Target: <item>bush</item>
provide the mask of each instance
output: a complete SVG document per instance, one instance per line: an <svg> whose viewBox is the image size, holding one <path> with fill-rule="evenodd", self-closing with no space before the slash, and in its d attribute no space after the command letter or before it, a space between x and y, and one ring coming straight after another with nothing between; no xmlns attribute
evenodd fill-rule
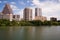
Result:
<svg viewBox="0 0 60 40"><path fill-rule="evenodd" d="M51 21L46 21L42 22L38 20L34 21L36 20L30 21L13 21L15 20L11 21L4 19L0 19L0 26L47 26L56 25L60 25L60 22L55 21L57 22Z"/></svg>

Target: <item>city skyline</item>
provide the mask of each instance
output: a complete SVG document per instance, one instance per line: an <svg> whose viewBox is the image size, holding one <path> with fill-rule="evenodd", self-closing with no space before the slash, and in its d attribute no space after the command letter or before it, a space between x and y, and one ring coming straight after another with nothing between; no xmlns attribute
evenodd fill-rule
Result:
<svg viewBox="0 0 60 40"><path fill-rule="evenodd" d="M56 18L60 19L60 15L59 17L60 11L60 0L16 0L18 1L14 0L13 1L11 0L0 0L0 12L3 10L5 3L9 3L10 4L12 9L13 9L14 14L18 14L22 15L22 12L25 7L29 7L33 9L33 10L37 7L42 9L42 15L47 17L49 19L51 17L58 17ZM18 3L18 4L17 5L17 3Z"/></svg>
<svg viewBox="0 0 60 40"><path fill-rule="evenodd" d="M43 22L47 20L47 18L43 16L42 17L42 12L41 8L35 8L35 12L33 17L32 13L33 15L33 12L31 8L28 8L28 7L23 10L23 16L22 14L23 18L20 17L20 15L14 14L11 7L10 8L10 4L5 4L5 7L4 7L2 12L0 12L0 19L4 19L12 21L14 20L17 21L23 21L21 20L30 21L35 20L39 20ZM34 17L34 20L33 18Z"/></svg>

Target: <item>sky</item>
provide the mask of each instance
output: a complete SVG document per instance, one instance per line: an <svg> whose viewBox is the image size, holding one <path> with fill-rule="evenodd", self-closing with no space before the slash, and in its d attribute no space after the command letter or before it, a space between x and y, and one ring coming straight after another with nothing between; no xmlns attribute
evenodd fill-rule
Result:
<svg viewBox="0 0 60 40"><path fill-rule="evenodd" d="M37 7L42 9L42 15L46 17L47 17L48 21L50 18L50 17L54 17L58 18L59 21L60 19L60 0L0 0L0 11L1 13L6 3L9 3L14 13L14 14L18 14L21 15L22 18L24 8L27 7L31 8L33 11L33 16L35 11L33 10Z"/></svg>

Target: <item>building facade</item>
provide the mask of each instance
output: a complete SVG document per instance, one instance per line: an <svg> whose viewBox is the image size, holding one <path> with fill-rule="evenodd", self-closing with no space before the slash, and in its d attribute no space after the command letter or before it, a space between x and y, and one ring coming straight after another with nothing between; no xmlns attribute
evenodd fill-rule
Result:
<svg viewBox="0 0 60 40"><path fill-rule="evenodd" d="M41 8L35 8L35 16L42 16L42 12Z"/></svg>
<svg viewBox="0 0 60 40"><path fill-rule="evenodd" d="M3 17L3 14L0 12L0 19L4 18Z"/></svg>
<svg viewBox="0 0 60 40"><path fill-rule="evenodd" d="M43 22L47 20L47 18L43 16L42 17L42 12L41 8L35 8L35 19L33 20L39 20Z"/></svg>
<svg viewBox="0 0 60 40"><path fill-rule="evenodd" d="M13 15L13 20L18 21L20 21L20 15Z"/></svg>
<svg viewBox="0 0 60 40"><path fill-rule="evenodd" d="M2 12L3 16L3 19L6 19L12 21L13 17L13 12L9 4L6 4Z"/></svg>
<svg viewBox="0 0 60 40"><path fill-rule="evenodd" d="M0 12L0 19L6 19L12 21L13 20L20 21L21 19L20 20L20 15L14 15L11 7L10 8L10 4L6 4L2 12L1 14ZM33 13L31 8L25 8L23 11L23 20L28 21L32 21L33 16L32 13ZM42 17L42 12L41 8L35 8L35 16L34 20L38 20L43 21L47 20L47 18L43 16Z"/></svg>
<svg viewBox="0 0 60 40"><path fill-rule="evenodd" d="M6 4L2 12L0 12L0 19L4 19L12 21L12 20L19 21L20 21L20 15L14 15L12 10L9 4Z"/></svg>
<svg viewBox="0 0 60 40"><path fill-rule="evenodd" d="M32 19L32 9L28 8L25 8L24 11L23 15L23 19L27 21L31 21Z"/></svg>
<svg viewBox="0 0 60 40"><path fill-rule="evenodd" d="M50 21L57 21L57 18L53 17L52 18L51 16Z"/></svg>
<svg viewBox="0 0 60 40"><path fill-rule="evenodd" d="M39 20L43 22L47 20L47 18L42 16L36 16L34 20Z"/></svg>

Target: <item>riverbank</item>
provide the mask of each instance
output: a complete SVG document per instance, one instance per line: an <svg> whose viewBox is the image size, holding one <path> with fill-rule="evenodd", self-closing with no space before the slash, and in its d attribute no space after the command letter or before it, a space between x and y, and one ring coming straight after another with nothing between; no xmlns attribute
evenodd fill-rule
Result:
<svg viewBox="0 0 60 40"><path fill-rule="evenodd" d="M46 21L42 22L38 20L36 21L11 21L3 19L0 19L0 26L60 26L60 22L56 21Z"/></svg>

